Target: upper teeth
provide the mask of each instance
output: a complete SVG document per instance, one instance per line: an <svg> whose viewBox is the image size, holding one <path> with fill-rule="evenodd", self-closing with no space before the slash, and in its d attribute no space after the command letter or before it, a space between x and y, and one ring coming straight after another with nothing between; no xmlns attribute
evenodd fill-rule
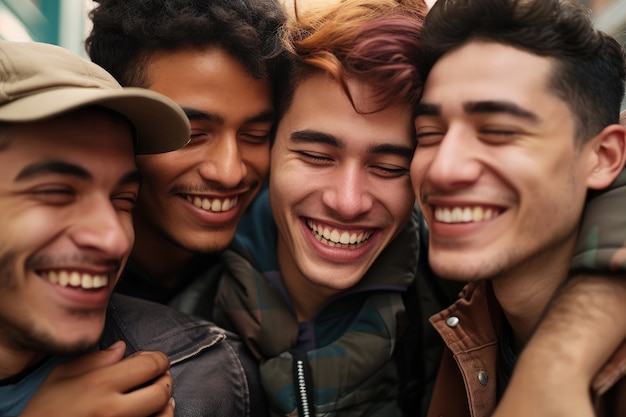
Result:
<svg viewBox="0 0 626 417"><path fill-rule="evenodd" d="M186 195L186 199L197 207L201 208L208 211L217 212L222 212L230 210L236 206L238 201L238 197L222 199L215 199L203 198L196 196Z"/></svg>
<svg viewBox="0 0 626 417"><path fill-rule="evenodd" d="M485 208L478 206L473 207L436 207L434 212L436 220L441 222L448 223L478 222L492 219L498 215L498 211L491 208Z"/></svg>
<svg viewBox="0 0 626 417"><path fill-rule="evenodd" d="M373 232L371 231L363 231L359 233L350 233L346 231L341 231L337 229L330 229L324 226L315 224L311 220L307 220L307 224L314 233L315 237L321 242L334 247L355 248L360 246L372 236Z"/></svg>
<svg viewBox="0 0 626 417"><path fill-rule="evenodd" d="M70 271L62 270L60 271L51 271L42 273L43 277L53 283L66 287L66 286L79 287L85 289L95 289L107 286L109 278L104 274L96 274L82 273L75 271Z"/></svg>

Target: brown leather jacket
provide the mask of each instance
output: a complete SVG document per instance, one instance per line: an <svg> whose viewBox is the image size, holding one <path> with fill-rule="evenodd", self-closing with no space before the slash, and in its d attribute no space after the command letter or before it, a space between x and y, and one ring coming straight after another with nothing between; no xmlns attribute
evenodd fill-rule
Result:
<svg viewBox="0 0 626 417"><path fill-rule="evenodd" d="M427 417L487 417L493 413L497 405L496 368L498 360L500 324L502 312L489 284L485 281L468 284L463 290L461 298L450 307L431 317L431 322L443 339L447 346L444 352ZM592 382L592 397L594 402L596 417L626 417L626 343L624 343L604 366Z"/></svg>

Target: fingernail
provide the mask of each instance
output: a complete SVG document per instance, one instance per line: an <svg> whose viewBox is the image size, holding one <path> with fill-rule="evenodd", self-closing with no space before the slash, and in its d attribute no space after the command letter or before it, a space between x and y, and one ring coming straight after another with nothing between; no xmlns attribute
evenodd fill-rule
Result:
<svg viewBox="0 0 626 417"><path fill-rule="evenodd" d="M112 344L106 349L109 350L114 350L119 347L123 345L124 343L123 341L119 340Z"/></svg>

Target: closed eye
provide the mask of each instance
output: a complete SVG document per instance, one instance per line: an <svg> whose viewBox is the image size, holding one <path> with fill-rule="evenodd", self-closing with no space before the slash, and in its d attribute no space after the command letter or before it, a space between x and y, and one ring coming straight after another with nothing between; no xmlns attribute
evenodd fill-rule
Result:
<svg viewBox="0 0 626 417"><path fill-rule="evenodd" d="M112 197L113 205L117 211L121 211L130 212L134 209L136 202L137 196L133 193L127 193Z"/></svg>
<svg viewBox="0 0 626 417"><path fill-rule="evenodd" d="M403 176L408 174L409 169L404 167L396 167L384 165L373 165L372 168L376 170L377 174L382 177L391 178L395 178Z"/></svg>
<svg viewBox="0 0 626 417"><path fill-rule="evenodd" d="M443 140L445 134L443 132L435 131L430 132L426 131L427 132L419 132L416 134L417 142L417 146L428 146L435 145L439 143Z"/></svg>
<svg viewBox="0 0 626 417"><path fill-rule="evenodd" d="M248 143L255 144L264 144L270 141L270 134L268 131L267 133L261 134L253 134L249 133L243 134L239 137Z"/></svg>
<svg viewBox="0 0 626 417"><path fill-rule="evenodd" d="M74 189L67 187L41 187L32 190L31 195L36 199L46 204L55 205L64 205L72 203L76 200L76 193Z"/></svg>
<svg viewBox="0 0 626 417"><path fill-rule="evenodd" d="M306 151L297 151L296 153L302 157L306 160L315 163L322 163L331 162L332 160L331 158L322 154L314 153Z"/></svg>
<svg viewBox="0 0 626 417"><path fill-rule="evenodd" d="M520 133L517 131L508 130L490 129L484 129L479 132L482 139L487 142L494 143L504 143L508 142L517 137Z"/></svg>

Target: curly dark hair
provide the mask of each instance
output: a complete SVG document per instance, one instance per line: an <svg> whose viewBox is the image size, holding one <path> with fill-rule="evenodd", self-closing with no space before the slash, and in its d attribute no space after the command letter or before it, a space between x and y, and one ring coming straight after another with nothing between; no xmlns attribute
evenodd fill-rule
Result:
<svg viewBox="0 0 626 417"><path fill-rule="evenodd" d="M555 94L568 104L577 121L577 139L581 141L592 138L606 126L618 122L621 103L624 96L625 64L623 47L612 37L594 28L589 10L574 0L438 0L426 17L422 34L425 53L422 63L422 73L425 78L440 57L468 42L475 40L502 43L545 57L552 58L555 63L549 86Z"/></svg>
<svg viewBox="0 0 626 417"><path fill-rule="evenodd" d="M94 27L84 43L91 59L111 73L122 85L129 86L148 87L145 69L146 62L154 52L212 46L221 47L242 63L248 72L255 78L271 77L274 69L279 65L282 53L278 32L285 18L284 10L278 0L96 0L99 4L89 13Z"/></svg>

